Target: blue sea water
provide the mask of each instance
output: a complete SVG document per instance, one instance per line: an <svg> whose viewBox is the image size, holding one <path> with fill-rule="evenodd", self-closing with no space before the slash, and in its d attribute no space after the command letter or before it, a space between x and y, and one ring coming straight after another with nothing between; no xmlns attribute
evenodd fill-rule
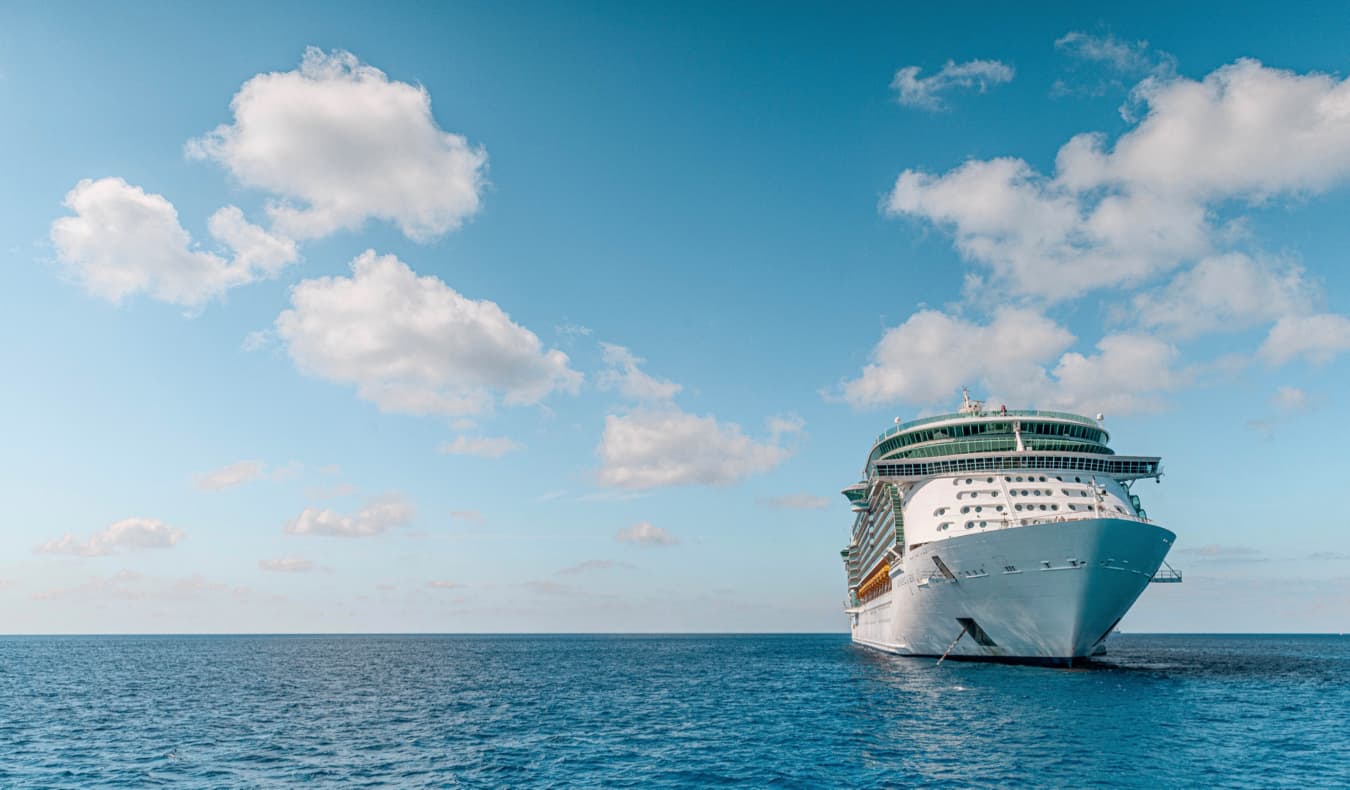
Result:
<svg viewBox="0 0 1350 790"><path fill-rule="evenodd" d="M690 786L881 787L911 786L1350 787L1350 637L1115 636L1108 657L1092 668L1071 670L898 658L868 652L835 635L748 636L418 636L16 637L0 639L0 787L248 787L285 785L360 787Z"/></svg>

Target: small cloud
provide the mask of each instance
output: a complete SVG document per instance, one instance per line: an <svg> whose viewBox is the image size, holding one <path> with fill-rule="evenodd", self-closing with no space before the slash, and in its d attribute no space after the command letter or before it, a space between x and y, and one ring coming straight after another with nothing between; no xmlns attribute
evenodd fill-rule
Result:
<svg viewBox="0 0 1350 790"><path fill-rule="evenodd" d="M265 465L262 461L250 460L243 460L204 474L197 475L196 483L198 487L207 490L220 490L237 486L261 478L265 472Z"/></svg>
<svg viewBox="0 0 1350 790"><path fill-rule="evenodd" d="M325 487L310 487L305 490L305 496L310 499L315 500L332 499L352 495L359 491L358 487L351 483L342 483L331 486Z"/></svg>
<svg viewBox="0 0 1350 790"><path fill-rule="evenodd" d="M304 469L304 464L296 460L291 460L285 465L275 469L269 474L269 479L275 481L283 481L295 479L303 473Z"/></svg>
<svg viewBox="0 0 1350 790"><path fill-rule="evenodd" d="M587 337L592 336L593 330L585 326L571 323L565 323L560 325L555 326L555 333L562 336L574 337L578 336Z"/></svg>
<svg viewBox="0 0 1350 790"><path fill-rule="evenodd" d="M914 66L904 67L897 71L890 87L897 92L897 101L902 105L932 111L938 111L947 108L941 94L957 89L975 88L981 93L986 92L989 87L1012 81L1015 75L1014 67L995 60L973 60L958 64L949 59L938 72L928 77L918 77L922 67Z"/></svg>
<svg viewBox="0 0 1350 790"><path fill-rule="evenodd" d="M643 521L618 532L615 536L615 541L646 546L655 546L674 545L679 541L666 531L653 525L649 522Z"/></svg>
<svg viewBox="0 0 1350 790"><path fill-rule="evenodd" d="M577 588L557 582L544 580L545 581L530 581L523 583L526 588L536 593L545 595L566 596L576 595L580 592Z"/></svg>
<svg viewBox="0 0 1350 790"><path fill-rule="evenodd" d="M309 572L315 569L312 561L296 557L287 557L285 558L259 560L259 566L262 570L274 572Z"/></svg>
<svg viewBox="0 0 1350 790"><path fill-rule="evenodd" d="M1101 63L1116 71L1128 74L1147 71L1155 66L1155 59L1147 41L1123 42L1110 33L1100 36L1072 30L1054 42L1055 48L1079 60Z"/></svg>
<svg viewBox="0 0 1350 790"><path fill-rule="evenodd" d="M804 419L794 414L769 417L768 426L772 437L775 443L784 435L793 435L801 433L806 425Z"/></svg>
<svg viewBox="0 0 1350 790"><path fill-rule="evenodd" d="M1196 547L1178 548L1175 553L1207 560L1226 561L1255 561L1265 559L1263 553L1259 550L1243 546L1220 544L1208 544Z"/></svg>
<svg viewBox="0 0 1350 790"><path fill-rule="evenodd" d="M637 567L627 562L605 559L595 559L584 561L557 571L555 575L575 575L598 571L617 569L633 570Z"/></svg>
<svg viewBox="0 0 1350 790"><path fill-rule="evenodd" d="M144 518L128 518L114 523L90 537L81 539L67 533L63 537L46 542L35 548L37 554L64 554L84 557L115 555L119 549L134 548L170 548L177 544L185 535L183 531L156 519Z"/></svg>
<svg viewBox="0 0 1350 790"><path fill-rule="evenodd" d="M1334 551L1319 551L1308 555L1308 559L1319 561L1343 561L1350 560L1350 553Z"/></svg>
<svg viewBox="0 0 1350 790"><path fill-rule="evenodd" d="M467 521L475 523L482 523L485 519L484 515L480 512L476 510L456 510L449 513L450 517L457 520Z"/></svg>
<svg viewBox="0 0 1350 790"><path fill-rule="evenodd" d="M300 515L286 524L284 532L295 535L316 535L342 537L366 537L378 535L397 527L406 526L416 514L412 504L399 495L391 493L371 502L354 514L344 515L330 509L305 508Z"/></svg>
<svg viewBox="0 0 1350 790"><path fill-rule="evenodd" d="M438 450L444 454L472 456L490 458L499 458L521 447L517 442L505 437L468 437L460 435L451 442L441 444Z"/></svg>
<svg viewBox="0 0 1350 790"><path fill-rule="evenodd" d="M814 510L827 509L833 500L819 496L800 493L764 498L757 500L760 505L775 509Z"/></svg>
<svg viewBox="0 0 1350 790"><path fill-rule="evenodd" d="M626 347L602 342L603 360L609 367L598 376L597 384L601 390L617 390L623 398L634 401L667 402L683 389L681 385L669 380L656 378L642 371L640 365L646 361L635 355Z"/></svg>
<svg viewBox="0 0 1350 790"><path fill-rule="evenodd" d="M1308 397L1306 392L1300 388L1289 386L1280 386L1270 400L1272 405L1279 413L1288 413L1306 411L1308 407Z"/></svg>
<svg viewBox="0 0 1350 790"><path fill-rule="evenodd" d="M461 584L447 580L431 580L426 583L426 587L436 589L456 589L463 588Z"/></svg>
<svg viewBox="0 0 1350 790"><path fill-rule="evenodd" d="M275 342L275 336L273 332L269 330L256 330L250 332L246 335L241 343L241 350L248 352L255 352L266 348Z"/></svg>

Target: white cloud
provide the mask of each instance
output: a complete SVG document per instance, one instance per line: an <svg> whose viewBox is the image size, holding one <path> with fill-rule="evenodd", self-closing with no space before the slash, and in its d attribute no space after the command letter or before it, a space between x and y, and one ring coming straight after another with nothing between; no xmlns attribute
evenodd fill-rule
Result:
<svg viewBox="0 0 1350 790"><path fill-rule="evenodd" d="M951 230L961 257L993 271L991 291L1054 300L1070 298L1107 285L1136 285L1161 272L1217 252L1227 240L1211 220L1221 205L1322 192L1350 177L1350 82L1317 73L1301 74L1265 67L1250 59L1219 68L1200 81L1156 75L1141 82L1134 95L1147 114L1108 149L1103 134L1080 134L1059 149L1054 177L1043 176L1020 159L972 160L940 176L912 170L902 172L882 208L891 216L912 216Z"/></svg>
<svg viewBox="0 0 1350 790"><path fill-rule="evenodd" d="M1188 337L1210 331L1239 329L1258 323L1274 321L1283 316L1307 312L1316 299L1316 288L1304 278L1303 268L1296 265L1259 262L1244 254L1235 252L1203 259L1193 267L1177 274L1166 286L1136 295L1132 301L1140 326L1164 330L1173 336Z"/></svg>
<svg viewBox="0 0 1350 790"><path fill-rule="evenodd" d="M317 486L306 488L305 493L306 498L313 500L333 499L348 496L356 493L360 490L356 485L349 482L345 482L327 486Z"/></svg>
<svg viewBox="0 0 1350 790"><path fill-rule="evenodd" d="M393 222L411 239L425 242L456 228L478 210L488 161L485 150L470 146L463 136L442 131L432 115L430 97L425 88L394 80L345 51L326 53L312 47L306 50L299 70L259 74L248 80L230 102L234 120L187 144L188 156L218 161L244 185L264 190L282 198L268 208L277 228L293 238L316 238L341 229L357 229L370 217Z"/></svg>
<svg viewBox="0 0 1350 790"><path fill-rule="evenodd" d="M1270 400L1277 412L1285 414L1295 412L1306 411L1310 405L1307 394L1303 389L1290 386L1280 386Z"/></svg>
<svg viewBox="0 0 1350 790"><path fill-rule="evenodd" d="M1055 41L1055 48L1081 60L1101 63L1118 72L1139 74L1158 67L1160 62L1171 62L1171 56L1150 51L1148 41L1127 42L1121 41L1111 34L1095 35L1077 31L1071 31Z"/></svg>
<svg viewBox="0 0 1350 790"><path fill-rule="evenodd" d="M608 415L597 452L603 461L598 480L607 485L636 489L688 484L727 485L776 466L790 455L790 450L773 441L764 443L754 441L736 424L719 422L712 416L697 416L672 407L664 410L641 410L621 416Z"/></svg>
<svg viewBox="0 0 1350 790"><path fill-rule="evenodd" d="M674 545L679 542L665 530L654 526L649 522L643 521L619 531L615 536L615 541L646 546L657 546Z"/></svg>
<svg viewBox="0 0 1350 790"><path fill-rule="evenodd" d="M897 92L897 100L900 104L933 111L946 108L941 95L956 89L976 88L981 94L992 86L1012 81L1015 73L1013 67L995 60L973 60L958 64L949 59L938 72L926 77L918 77L922 69L916 65L898 69L890 86Z"/></svg>
<svg viewBox="0 0 1350 790"><path fill-rule="evenodd" d="M212 214L207 224L212 237L232 251L233 259L198 249L180 222L175 207L161 195L149 193L119 178L83 179L66 195L64 205L75 213L53 221L50 231L58 262L90 293L116 304L135 293L147 293L159 301L196 307L224 293L228 289L274 275L298 258L295 244L247 222L238 208L229 205Z"/></svg>
<svg viewBox="0 0 1350 790"><path fill-rule="evenodd" d="M1068 330L1032 310L1004 308L987 324L979 324L933 310L922 310L885 333L860 377L843 383L843 398L858 408L897 403L916 405L950 404L964 384L1016 406L1035 406L1091 413L1098 411L1120 414L1159 409L1158 394L1184 385L1189 375L1176 367L1180 355L1173 346L1156 338L1135 333L1118 333L1101 338L1093 355L1066 351L1076 340Z"/></svg>
<svg viewBox="0 0 1350 790"><path fill-rule="evenodd" d="M244 484L263 477L265 473L265 465L262 461L244 460L226 466L208 473L198 475L195 482L199 488L210 490L220 490Z"/></svg>
<svg viewBox="0 0 1350 790"><path fill-rule="evenodd" d="M968 260L989 268L996 278L988 290L999 295L1036 296L1051 300L1070 298L1101 286L1136 283L1187 258L1208 252L1209 244L1204 208L1169 196L1147 193L1109 194L1093 203L1096 194L1083 194L1042 176L1021 159L972 160L940 177L906 169L899 177L883 209L890 215L922 218L953 231L956 249Z"/></svg>
<svg viewBox="0 0 1350 790"><path fill-rule="evenodd" d="M923 404L951 401L964 385L981 385L985 391L997 392L1009 398L1029 400L1046 391L1049 385L1043 365L1065 351L1075 341L1072 333L1035 311L1008 308L998 311L991 322L984 326L934 310L922 310L910 316L904 323L887 331L872 353L872 362L864 368L860 377L843 384L843 397L857 408L896 402Z"/></svg>
<svg viewBox="0 0 1350 790"><path fill-rule="evenodd" d="M241 342L241 350L247 352L254 352L262 350L272 344L275 339L273 333L269 330L255 330L246 334L244 338Z"/></svg>
<svg viewBox="0 0 1350 790"><path fill-rule="evenodd" d="M341 537L367 537L381 534L391 529L407 525L415 515L415 507L400 496L390 494L371 502L352 515L344 515L330 509L308 507L296 518L288 522L284 530L287 534L300 535L317 535Z"/></svg>
<svg viewBox="0 0 1350 790"><path fill-rule="evenodd" d="M544 350L536 334L514 322L495 302L467 299L434 276L418 276L397 258L366 251L351 262L352 276L305 280L293 288L290 307L275 320L276 332L300 370L329 380L356 385L358 396L389 412L458 416L481 413L491 409L496 392L510 405L537 403L554 390L577 392L583 376L570 368L568 356L559 350Z"/></svg>
<svg viewBox="0 0 1350 790"><path fill-rule="evenodd" d="M1317 364L1324 364L1339 354L1350 350L1350 317L1337 314L1324 314L1284 316L1274 325L1257 354L1269 364L1279 365L1300 357Z"/></svg>
<svg viewBox="0 0 1350 790"><path fill-rule="evenodd" d="M824 497L801 493L764 498L758 500L759 504L775 509L808 510L815 510L826 509L831 505L833 500Z"/></svg>
<svg viewBox="0 0 1350 790"><path fill-rule="evenodd" d="M69 534L42 544L35 549L36 553L51 554L66 554L86 557L111 555L122 549L157 548L170 548L177 544L185 535L184 531L173 527L160 520L148 518L128 518L116 522L87 538L78 538Z"/></svg>
<svg viewBox="0 0 1350 790"><path fill-rule="evenodd" d="M640 366L645 360L636 356L626 347L602 342L603 359L608 367L598 378L598 385L601 389L616 390L625 398L634 401L669 401L682 389L681 385L668 380L655 378L641 370Z"/></svg>
<svg viewBox="0 0 1350 790"><path fill-rule="evenodd" d="M615 560L601 559L593 559L584 561L557 571L555 575L577 575L597 571L616 569L634 570L635 566L629 563Z"/></svg>
<svg viewBox="0 0 1350 790"><path fill-rule="evenodd" d="M263 570L273 572L285 572L296 573L313 571L315 566L311 560L295 557L286 557L284 558L259 560L259 567Z"/></svg>
<svg viewBox="0 0 1350 790"><path fill-rule="evenodd" d="M515 450L520 448L520 444L506 437L475 437L457 436L453 441L442 443L438 449L442 454L474 456L489 458L499 458Z"/></svg>
<svg viewBox="0 0 1350 790"><path fill-rule="evenodd" d="M1163 405L1159 395L1185 385L1191 379L1188 371L1178 368L1179 352L1175 347L1157 338L1145 335L1124 333L1106 336L1098 342L1096 354L1086 356L1076 352L1064 353L1053 371L1054 383L1038 401L1043 406L1086 414L1102 412L1112 415L1120 415L1159 410Z"/></svg>

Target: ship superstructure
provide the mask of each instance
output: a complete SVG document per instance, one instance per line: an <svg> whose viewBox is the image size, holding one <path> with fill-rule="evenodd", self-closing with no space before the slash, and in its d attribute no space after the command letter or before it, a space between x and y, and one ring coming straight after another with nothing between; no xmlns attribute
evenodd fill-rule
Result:
<svg viewBox="0 0 1350 790"><path fill-rule="evenodd" d="M850 594L846 610L855 642L892 653L960 658L1072 664L1101 651L1105 639L1150 582L1181 580L1163 561L1176 535L1151 521L1131 487L1137 480L1162 477L1160 458L1115 455L1101 421L1060 411L988 409L965 393L959 412L896 425L876 439L868 456L862 480L842 490L855 513L851 541L842 552Z"/></svg>

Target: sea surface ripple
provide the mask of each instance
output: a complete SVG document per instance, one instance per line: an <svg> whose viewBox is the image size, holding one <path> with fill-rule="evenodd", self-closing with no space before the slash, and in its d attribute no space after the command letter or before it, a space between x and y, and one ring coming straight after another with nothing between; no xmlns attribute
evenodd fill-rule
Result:
<svg viewBox="0 0 1350 790"><path fill-rule="evenodd" d="M674 636L284 636L0 637L0 787L250 787L295 784L341 787L725 786L840 787L951 786L1350 787L1350 637L1115 636L1108 656L1091 669L1069 670L899 658L873 654L836 635Z"/></svg>

